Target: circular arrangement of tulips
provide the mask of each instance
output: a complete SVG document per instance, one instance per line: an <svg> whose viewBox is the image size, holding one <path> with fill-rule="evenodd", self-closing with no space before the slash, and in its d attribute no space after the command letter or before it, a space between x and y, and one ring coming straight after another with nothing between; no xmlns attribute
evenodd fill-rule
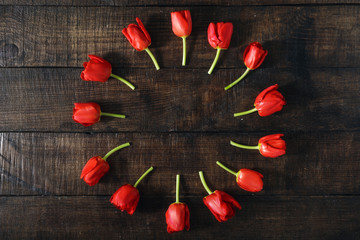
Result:
<svg viewBox="0 0 360 240"><path fill-rule="evenodd" d="M207 184L202 171L199 171L199 177L208 195L202 199L204 203L219 222L226 221L234 216L236 209L240 210L241 206L232 196L220 190L211 191ZM234 113L234 117L243 116L257 111L261 117L268 116L281 110L286 103L282 94L277 90L279 85L275 84L262 91L255 99L254 108L238 113ZM168 233L176 232L190 229L190 215L188 205L179 201L179 194L180 176L179 173L176 177L176 201L170 205L165 214ZM81 78L86 81L106 82L110 77L120 80L134 91L135 87L130 82L112 73L112 67L109 62L95 55L89 55L90 61L83 64L84 69L81 74ZM140 196L137 186L146 175L154 169L150 167L133 185L129 184L122 185L111 197L110 202L117 208L131 215L135 212ZM225 50L229 47L233 31L233 24L229 22L210 23L207 31L209 44L216 50L216 56L207 74L211 74L219 58L221 50ZM124 143L111 150L103 157L95 156L88 160L83 169L80 177L90 186L96 185L105 174L109 171L110 167L107 161L108 157L118 150L128 147L131 143ZM243 145L230 140L231 145L240 148L253 150L257 149L263 157L275 158L286 153L286 142L281 138L284 134L272 134L259 139L258 144L254 146ZM133 47L138 51L146 51L154 63L156 70L160 69L159 65L154 56L148 48L151 44L151 38L140 19L136 18L138 25L130 24L121 31ZM125 115L112 113L104 113L97 103L91 102L87 103L74 103L73 120L85 126L90 126L100 121L101 116L125 118ZM263 175L257 171L243 168L236 172L228 168L220 162L216 162L217 165L236 177L236 182L241 189L251 192L260 192L263 188ZM244 51L243 60L247 70L237 79L223 89L228 90L233 87L245 77L249 71L257 69L262 63L268 53L259 42L252 42ZM183 39L183 54L182 65L186 66L186 38L192 33L192 22L189 10L171 12L172 29L175 35Z"/></svg>

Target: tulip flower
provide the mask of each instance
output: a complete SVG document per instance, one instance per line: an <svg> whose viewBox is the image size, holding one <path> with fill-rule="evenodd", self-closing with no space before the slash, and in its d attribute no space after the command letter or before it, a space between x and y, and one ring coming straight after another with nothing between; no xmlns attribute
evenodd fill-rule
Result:
<svg viewBox="0 0 360 240"><path fill-rule="evenodd" d="M117 208L122 211L126 211L128 214L132 215L136 209L137 206L140 198L139 192L137 188L137 186L140 182L147 174L153 170L153 167L150 167L136 182L133 186L129 184L126 184L122 186L114 193L110 199L110 202Z"/></svg>
<svg viewBox="0 0 360 240"><path fill-rule="evenodd" d="M265 157L275 158L279 156L284 155L286 152L286 144L284 140L280 138L285 135L281 134L271 134L273 135L268 135L261 138L260 138L257 146L250 146L244 145L231 141L230 140L230 144L236 147L247 149L255 149L259 150L261 154Z"/></svg>
<svg viewBox="0 0 360 240"><path fill-rule="evenodd" d="M73 109L73 120L76 122L81 124L85 126L90 126L100 121L100 117L103 116L108 116L120 118L126 118L126 116L125 115L101 112L100 106L97 103L91 102L87 103L74 103L75 107Z"/></svg>
<svg viewBox="0 0 360 240"><path fill-rule="evenodd" d="M281 111L283 107L286 103L285 99L282 94L278 91L277 92L278 87L278 83L267 88L260 93L256 98L254 104L255 108L254 108L250 110L238 113L235 113L234 116L235 117L246 115L256 111L258 111L258 114L263 117L268 116L276 112Z"/></svg>
<svg viewBox="0 0 360 240"><path fill-rule="evenodd" d="M216 190L213 192L210 190L205 181L202 170L201 172L200 170L199 175L202 183L209 195L203 198L204 203L209 209L215 217L219 222L223 222L226 221L231 218L235 215L235 208L237 208L241 211L241 207L240 205L233 197L226 193L222 191Z"/></svg>
<svg viewBox="0 0 360 240"><path fill-rule="evenodd" d="M248 74L250 70L254 70L260 66L268 53L268 51L263 49L263 48L261 44L257 42L252 42L254 43L249 44L245 50L243 57L244 63L247 68L243 75L229 85L225 87L225 90L228 90L239 82Z"/></svg>
<svg viewBox="0 0 360 240"><path fill-rule="evenodd" d="M207 74L211 74L218 60L220 53L221 50L225 50L229 47L233 31L233 24L229 22L223 23L224 22L221 22L217 23L210 23L208 29L208 41L211 46L215 49L217 49L217 52L214 60Z"/></svg>
<svg viewBox="0 0 360 240"><path fill-rule="evenodd" d="M236 176L236 181L239 187L247 191L252 192L258 192L262 190L263 188L263 175L256 171L248 169L240 169L237 173L228 168L218 161L216 163L222 168L232 174Z"/></svg>
<svg viewBox="0 0 360 240"><path fill-rule="evenodd" d="M171 233L181 231L185 229L185 227L187 231L189 231L190 225L190 215L188 206L184 203L179 202L179 188L180 176L178 173L176 176L176 202L171 204L167 210L165 215L166 217L167 229L168 233Z"/></svg>
<svg viewBox="0 0 360 240"><path fill-rule="evenodd" d="M192 30L192 22L191 15L189 10L182 10L184 11L171 12L172 29L175 35L182 38L183 40L183 55L182 66L186 66L186 38L191 34Z"/></svg>
<svg viewBox="0 0 360 240"><path fill-rule="evenodd" d="M151 44L151 38L149 34L145 28L143 24L139 18L136 18L138 25L134 24L129 24L128 27L123 29L122 32L128 40L133 47L138 51L142 51L144 50L148 53L152 60L157 70L161 69L160 68L155 58L151 52L148 48Z"/></svg>
<svg viewBox="0 0 360 240"><path fill-rule="evenodd" d="M114 74L112 74L112 66L109 62L105 60L100 57L93 55L89 55L87 56L91 59L90 60L89 62L84 62L83 65L85 69L82 71L81 76L82 80L88 81L92 81L105 82L111 77L115 78L119 80L124 83L133 90L136 88L129 82L123 78L120 77Z"/></svg>
<svg viewBox="0 0 360 240"><path fill-rule="evenodd" d="M113 149L106 154L103 158L99 156L96 156L88 160L82 171L80 178L84 180L89 186L93 186L98 183L101 178L108 172L110 168L107 159L110 155L119 150L126 147L130 146L130 143L125 143Z"/></svg>

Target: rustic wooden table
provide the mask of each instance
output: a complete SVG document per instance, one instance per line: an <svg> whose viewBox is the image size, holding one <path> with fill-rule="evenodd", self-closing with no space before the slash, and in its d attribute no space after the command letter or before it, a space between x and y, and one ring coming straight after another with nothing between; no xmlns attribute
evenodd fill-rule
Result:
<svg viewBox="0 0 360 240"><path fill-rule="evenodd" d="M359 1L316 0L244 0L181 1L170 0L132 1L32 0L2 0L0 8L0 77L1 81L0 132L0 239L304 239L360 239L360 140L359 128L360 50ZM198 177L198 170L203 170L211 188L226 191L235 197L243 207L231 220L219 224L202 202L206 193ZM281 112L262 118L255 114L235 119L232 114L250 107L260 91L277 82L288 103ZM81 81L82 63L88 60L87 54L97 54L112 63L114 72L138 86L134 92L113 78L104 84ZM142 198L133 216L122 213L109 203L110 196L124 183L133 183L151 164L156 169L138 186ZM191 231L168 235L164 216L168 205L175 201L175 176L181 174L180 198L190 206ZM230 48L223 53L212 75L206 74L216 52L208 45L206 31L210 22L231 21L234 25L234 32ZM79 179L82 168L89 158L107 153L109 149L128 141L133 145L109 157L110 171L96 186L90 187ZM229 140L255 145L260 137L273 133L284 133L288 148L286 155L275 159L264 158L256 151L247 151L230 146ZM121 33L122 28L135 21L135 17L141 17L152 38L151 48L161 67L157 72L146 52L136 52ZM72 121L73 102L99 102L104 112L122 113L130 116L124 120L105 118L91 127L85 127ZM243 49L252 41L259 41L270 52L263 64L227 93L222 89L245 70L242 60ZM171 31L170 11L191 9L194 30L188 40L188 65L181 68L182 42ZM218 167L215 161L220 161L233 169L248 168L264 173L264 190L255 194L245 192L236 185L234 177Z"/></svg>

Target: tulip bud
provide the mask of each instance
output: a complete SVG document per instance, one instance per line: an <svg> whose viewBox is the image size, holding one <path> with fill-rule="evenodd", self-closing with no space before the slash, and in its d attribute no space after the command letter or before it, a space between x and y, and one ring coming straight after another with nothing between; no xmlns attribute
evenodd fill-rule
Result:
<svg viewBox="0 0 360 240"><path fill-rule="evenodd" d="M192 22L191 15L189 10L185 10L183 11L171 12L172 29L175 35L182 38L183 40L183 57L182 66L186 66L186 38L191 34L192 28Z"/></svg>
<svg viewBox="0 0 360 240"><path fill-rule="evenodd" d="M285 135L282 134L275 134L271 135L265 136L259 139L259 150L262 155L266 157L275 158L279 156L284 155L286 152L286 144L284 140L280 138Z"/></svg>
<svg viewBox="0 0 360 240"><path fill-rule="evenodd" d="M130 146L130 143L127 143L120 145L108 152L103 158L99 156L92 157L92 158L88 160L82 171L80 178L84 180L89 186L93 186L97 184L102 177L109 171L110 167L107 161L106 161L109 156L115 152L123 148Z"/></svg>
<svg viewBox="0 0 360 240"><path fill-rule="evenodd" d="M274 134L266 136L265 136L259 139L259 141L257 146L250 146L244 145L231 141L230 140L230 144L234 146L239 148L250 149L256 149L265 157L275 158L279 156L284 155L286 152L286 144L284 140L280 138L285 135L282 134Z"/></svg>
<svg viewBox="0 0 360 240"><path fill-rule="evenodd" d="M218 60L220 53L220 51L228 48L229 47L233 31L233 24L229 22L226 23L221 22L214 24L215 23L210 23L208 29L208 41L211 46L215 49L217 49L217 52L214 60L207 74L211 74Z"/></svg>
<svg viewBox="0 0 360 240"><path fill-rule="evenodd" d="M176 202L171 204L166 212L165 217L166 217L167 229L168 233L171 233L181 231L185 229L185 227L187 231L189 231L190 225L190 215L189 211L188 206L184 203L179 202L179 192L180 176L178 173L176 176Z"/></svg>
<svg viewBox="0 0 360 240"><path fill-rule="evenodd" d="M245 66L247 67L246 71L240 77L230 84L223 89L227 90L232 87L242 80L249 72L250 70L254 70L260 66L268 53L268 51L263 49L263 48L261 44L257 42L252 42L254 43L249 44L246 49L245 49L243 58Z"/></svg>
<svg viewBox="0 0 360 240"><path fill-rule="evenodd" d="M122 211L126 211L128 214L132 215L136 209L137 206L140 198L139 192L137 188L136 189L137 186L140 182L147 174L153 170L153 167L150 167L137 181L133 186L129 184L126 184L122 186L114 193L110 199L110 202L117 208Z"/></svg>
<svg viewBox="0 0 360 240"><path fill-rule="evenodd" d="M136 18L138 25L134 24L129 24L128 27L123 29L122 32L128 40L133 47L138 51L143 51L144 49L148 53L152 60L157 70L161 69L160 68L155 58L151 52L148 48L150 46L151 42L151 38L149 34L145 28L143 24L139 18Z"/></svg>
<svg viewBox="0 0 360 240"><path fill-rule="evenodd" d="M278 83L274 85L269 87L264 90L256 97L254 105L258 112L260 116L265 117L263 116L268 116L276 112L281 111L283 107L286 103L284 98L282 94L281 93L277 91L278 87Z"/></svg>
<svg viewBox="0 0 360 240"><path fill-rule="evenodd" d="M236 176L236 181L239 187L247 191L254 192L258 192L262 190L263 186L263 180L262 182L263 175L253 170L247 169L240 169L237 173L228 168L218 161L216 163L222 168L232 174Z"/></svg>
<svg viewBox="0 0 360 240"><path fill-rule="evenodd" d="M245 66L251 70L255 70L257 68L261 65L265 58L268 53L268 51L263 49L262 45L261 44L257 42L252 42L254 43L249 44L245 50L243 57Z"/></svg>
<svg viewBox="0 0 360 240"><path fill-rule="evenodd" d="M243 116L249 114L253 112L258 111L258 114L263 117L268 116L276 112L281 111L283 107L286 103L285 99L282 94L278 91L277 92L278 87L278 83L274 85L269 87L262 91L256 98L254 104L255 108L254 108L250 110L234 114L234 117Z"/></svg>
<svg viewBox="0 0 360 240"><path fill-rule="evenodd" d="M89 186L93 186L97 184L102 177L109 171L110 167L107 161L106 161L102 158L99 156L95 156L88 160L82 171L80 178L84 180Z"/></svg>
<svg viewBox="0 0 360 240"><path fill-rule="evenodd" d="M129 82L123 78L114 74L112 74L112 67L110 63L100 57L93 55L88 55L90 59L90 61L88 62L84 62L83 65L85 69L83 70L81 74L81 78L86 81L92 81L105 82L111 77L115 78L119 80L125 84L133 90L136 88Z"/></svg>
<svg viewBox="0 0 360 240"><path fill-rule="evenodd" d="M237 208L241 211L241 207L240 205L233 197L226 193L222 191L216 190L212 192L207 185L202 172L200 170L199 175L202 183L209 195L203 198L204 203L219 222L223 222L226 221L231 218L235 215L235 208Z"/></svg>
<svg viewBox="0 0 360 240"><path fill-rule="evenodd" d="M73 109L73 120L78 123L82 124L84 126L90 126L100 121L100 117L103 116L109 116L119 118L126 118L126 116L125 115L101 112L100 106L96 103L91 102L87 103L74 103L75 107Z"/></svg>

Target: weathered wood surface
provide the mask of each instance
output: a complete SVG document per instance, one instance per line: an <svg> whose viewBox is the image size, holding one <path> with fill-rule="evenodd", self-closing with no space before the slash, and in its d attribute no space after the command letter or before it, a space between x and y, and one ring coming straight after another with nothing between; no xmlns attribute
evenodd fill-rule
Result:
<svg viewBox="0 0 360 240"><path fill-rule="evenodd" d="M360 200L358 196L311 197L260 197L250 196L244 197L234 196L244 208L228 221L221 223L217 222L202 202L201 197L186 197L182 199L189 204L191 232L182 232L168 235L166 231L165 216L166 208L175 200L171 198L163 198L143 196L140 200L138 208L132 216L122 213L109 203L110 196L74 197L0 197L1 226L0 237L5 240L16 239L134 239L237 239L245 239L359 239L360 235L359 223L360 215L353 212L360 208ZM20 232L18 226L22 226ZM9 230L5 233L3 229Z"/></svg>
<svg viewBox="0 0 360 240"><path fill-rule="evenodd" d="M242 73L243 69L219 70L212 76L208 76L206 70L162 70L156 73L151 69L113 69L117 73L126 78L139 88L133 91L117 80L111 78L106 84L82 81L79 76L83 69L48 68L44 69L32 68L0 68L0 78L3 79L2 88L0 111L7 114L0 115L0 130L5 131L104 132L131 131L163 132L172 131L210 131L214 132L229 131L233 132L274 131L300 131L359 130L360 100L360 69L317 69L313 70L303 69L282 70L260 69L250 73L243 81L227 92L222 89ZM265 88L276 83L280 85L279 91L286 97L287 104L282 111L267 117L261 117L256 113L247 116L234 118L233 113L251 109L257 95ZM93 101L99 103L104 112L122 113L128 116L127 120L103 117L100 122L90 127L85 127L72 120L73 102L88 102Z"/></svg>
<svg viewBox="0 0 360 240"><path fill-rule="evenodd" d="M313 195L358 194L360 182L360 165L355 163L360 157L360 133L284 133L288 147L287 154L275 159L263 158L257 150L246 150L235 148L229 144L230 140L250 145L256 145L262 134L236 133L160 133L84 134L34 133L1 133L1 177L0 194L5 195L109 195L118 187L126 183L133 184L142 173L152 165L155 169L139 188L145 195L172 196L175 190L174 180L177 173L182 174L184 194L197 195L205 193L197 172L203 170L211 188L223 189L242 195L250 195L238 187L233 176L216 165L216 161L220 161L236 171L243 167L257 170L264 175L264 190L256 195ZM90 187L79 179L82 168L90 157L99 155L104 156L111 148L129 141L133 145L120 151L109 158L111 169L98 185Z"/></svg>
<svg viewBox="0 0 360 240"><path fill-rule="evenodd" d="M13 0L0 0L0 102L0 239L218 239L359 239L360 176L359 75L360 52L358 47L360 6L358 1L271 0L245 1L224 0L202 1L169 1L157 0L145 1ZM234 196L244 207L232 220L219 224L203 204L201 198L206 195L198 176L198 170L203 170L210 187L226 191ZM251 108L256 95L265 88L277 82L288 103L283 111L262 119L256 113L242 118L233 118L232 113ZM104 84L82 81L79 76L88 54L98 54L113 63L114 73L124 77L138 86L134 92L113 78ZM163 215L175 196L175 176L181 174L181 199L189 204L191 215L191 231L168 236ZM109 202L110 195L122 184L132 183L152 164L156 169L138 186L142 197L134 216L120 213ZM214 73L210 76L206 73L216 53L207 43L206 30L210 21L230 21L234 23L234 34L230 48L223 52ZM135 52L120 31L124 26L135 22L135 17L141 17L153 40L151 48L163 69L156 71L146 53ZM110 171L95 187L88 187L79 177L86 160L96 155L105 155L111 148L128 141L133 145L116 153L109 158ZM71 117L73 102L97 101L105 112L128 114L128 119L103 118L100 123L87 128L73 122ZM229 140L255 146L260 137L272 133L284 133L288 148L286 155L276 159L266 159L255 150L243 150L230 146ZM222 88L243 73L242 54L246 45L255 40L263 43L269 54L262 66L226 93ZM186 8L191 10L194 22L193 33L188 39L188 66L180 68L182 41L171 32L170 12ZM264 174L264 191L252 195L236 186L234 177L217 166L217 160L236 170L243 168L255 169Z"/></svg>
<svg viewBox="0 0 360 240"><path fill-rule="evenodd" d="M46 67L50 66L63 67L81 67L83 62L87 60L87 54L95 54L104 57L114 64L114 67L154 68L150 59L145 52L138 52L132 48L121 32L122 28L135 21L135 17L140 17L143 21L152 38L152 44L150 48L158 60L161 67L169 68L180 67L182 48L181 39L173 34L171 28L170 13L175 8L163 7L154 7L150 8L138 7L129 8L119 7L46 7L5 6L0 8L0 30L3 34L0 39L0 66L11 67ZM359 67L360 53L357 38L360 29L358 23L360 6L335 5L333 6L304 6L298 7L290 6L208 7L191 7L194 25L192 34L188 39L188 68L209 68L216 52L208 43L206 33L209 22L230 21L234 23L234 32L229 50L223 52L217 68L243 68L242 55L245 47L252 41L260 41L270 53L261 68L270 68L289 67L294 68L305 67L309 68L320 67Z"/></svg>

